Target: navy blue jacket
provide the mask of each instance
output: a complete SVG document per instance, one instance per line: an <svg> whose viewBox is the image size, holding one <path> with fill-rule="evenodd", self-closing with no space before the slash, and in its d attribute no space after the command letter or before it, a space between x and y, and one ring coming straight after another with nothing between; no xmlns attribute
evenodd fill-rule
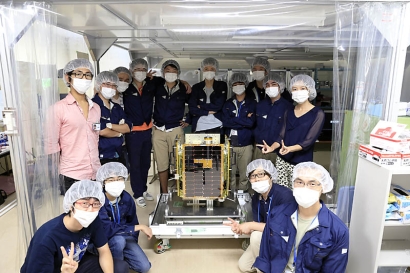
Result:
<svg viewBox="0 0 410 273"><path fill-rule="evenodd" d="M323 273L344 273L348 262L349 234L348 229L344 223L321 202L322 206L317 218L318 226L314 227L315 221L308 230L301 240L297 249L296 269L295 273L314 273L318 272ZM265 273L282 273L286 267L294 245L297 231L292 221L291 217L298 210L298 205L295 201L287 204L281 205L270 212L262 237L259 256L256 260L253 266Z"/></svg>
<svg viewBox="0 0 410 273"><path fill-rule="evenodd" d="M117 235L132 235L138 242L139 231L135 232L134 227L139 224L138 218L137 218L135 201L129 193L124 190L121 194L119 204L117 204L120 214L120 220L118 224L117 208L111 207L110 202L106 197L104 206L100 209L99 213L99 217L103 225L104 230L108 240ZM116 215L113 218L113 212Z"/></svg>
<svg viewBox="0 0 410 273"><path fill-rule="evenodd" d="M259 144L263 144L263 140L269 145L271 145L278 139L279 133L283 126L284 120L284 115L287 110L293 109L293 105L281 97L280 99L272 103L270 99L262 100L257 104L256 113L256 126L253 132L254 133L255 143Z"/></svg>
<svg viewBox="0 0 410 273"><path fill-rule="evenodd" d="M102 130L106 128L106 123L118 124L121 119L125 119L125 124L127 124L131 130L132 124L125 114L124 111L120 105L109 100L113 105L111 110L104 106L102 99L96 94L92 100L100 106L101 112L101 116L100 121L101 125L100 129ZM100 159L111 159L121 155L121 148L124 141L124 137L117 137L109 138L100 136L98 146Z"/></svg>
<svg viewBox="0 0 410 273"><path fill-rule="evenodd" d="M294 115L294 110L288 110L285 114L285 121L278 138L276 141L280 144L282 139L287 147L298 144L302 147L301 151L294 152L283 155L277 155L287 162L295 165L302 162L313 161L313 151L315 143L321 133L324 123L325 116L323 111L318 107L314 106L309 112L298 118Z"/></svg>
<svg viewBox="0 0 410 273"><path fill-rule="evenodd" d="M150 124L152 117L154 101L155 89L155 84L154 80L150 80L147 78L144 83L142 91L142 95L140 95L136 87L131 83L127 89L123 94L124 109L125 113L130 120L134 126L139 126L143 124L143 123Z"/></svg>
<svg viewBox="0 0 410 273"><path fill-rule="evenodd" d="M284 186L274 183L273 183L271 188L268 194L268 199L267 197L266 202L259 193L255 192L252 198L252 203L253 221L262 223L266 223L267 217L270 211L271 211L277 206L295 201L292 190Z"/></svg>
<svg viewBox="0 0 410 273"><path fill-rule="evenodd" d="M196 132L196 127L198 120L201 116L207 116L210 110L216 112L214 115L216 118L222 121L222 108L226 100L227 96L227 86L226 82L214 80L213 87L213 91L210 96L210 103L206 103L207 99L206 92L204 91L205 87L205 81L200 82L192 86L192 92L188 103L190 116L190 123L192 126L192 132ZM199 104L200 108L197 108Z"/></svg>
<svg viewBox="0 0 410 273"><path fill-rule="evenodd" d="M238 138L238 147L250 145L253 143L252 130L254 126L255 120L256 101L252 99L245 98L241 103L237 103L236 97L234 96L226 101L223 107L223 125L225 130L225 134L229 137L232 129L237 130ZM251 117L247 117L249 113L253 113ZM237 112L240 114L237 117Z"/></svg>
<svg viewBox="0 0 410 273"><path fill-rule="evenodd" d="M166 83L164 79L159 77L153 77L156 82L155 103L153 120L154 118L154 124L159 127L165 126L166 129L174 128L180 126L180 122L183 118L185 113L185 103L188 102L189 96L186 92L185 85L178 81L176 86L172 88L170 95L168 89L165 84Z"/></svg>
<svg viewBox="0 0 410 273"><path fill-rule="evenodd" d="M256 101L257 102L259 102L265 99L265 98L270 99L268 98L270 97L266 96L265 89L261 89L257 87L256 80L255 80L251 82L250 82L245 91L246 93L246 97L247 97Z"/></svg>

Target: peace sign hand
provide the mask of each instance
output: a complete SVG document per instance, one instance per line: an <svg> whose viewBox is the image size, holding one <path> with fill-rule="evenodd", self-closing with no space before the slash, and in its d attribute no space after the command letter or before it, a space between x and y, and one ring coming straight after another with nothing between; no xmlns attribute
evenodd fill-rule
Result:
<svg viewBox="0 0 410 273"><path fill-rule="evenodd" d="M61 273L73 273L77 270L78 266L78 262L77 262L73 260L74 250L74 244L72 241L71 244L70 254L68 255L64 247L62 245L60 248L63 256L61 269Z"/></svg>
<svg viewBox="0 0 410 273"><path fill-rule="evenodd" d="M291 153L291 149L287 146L286 147L284 143L282 139L282 146L279 152L280 152L281 155L285 155L289 153L290 151Z"/></svg>

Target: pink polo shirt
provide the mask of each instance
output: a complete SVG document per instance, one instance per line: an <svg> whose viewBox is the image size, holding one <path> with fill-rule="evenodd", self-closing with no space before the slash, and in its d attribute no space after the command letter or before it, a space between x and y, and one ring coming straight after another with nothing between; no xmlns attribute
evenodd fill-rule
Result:
<svg viewBox="0 0 410 273"><path fill-rule="evenodd" d="M56 135L58 131L58 136L49 138L48 149L48 153L55 153L61 151L60 162L60 174L79 180L84 179L95 179L97 170L100 166L98 147L99 135L99 131L93 130L93 123L100 123L101 111L99 105L93 102L87 97L89 108L88 119L86 120L81 109L73 96L69 93L66 97L55 104L53 110L54 111L53 130Z"/></svg>

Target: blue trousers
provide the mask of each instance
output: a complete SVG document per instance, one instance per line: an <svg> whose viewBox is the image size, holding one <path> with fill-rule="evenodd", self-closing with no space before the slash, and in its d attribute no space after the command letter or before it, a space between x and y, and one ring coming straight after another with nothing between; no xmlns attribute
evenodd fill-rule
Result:
<svg viewBox="0 0 410 273"><path fill-rule="evenodd" d="M147 191L147 184L148 172L151 164L152 134L152 129L144 131L137 131L131 132L126 134L126 144L127 148L130 167L130 179L131 187L133 191L133 197L136 198L143 196L143 193Z"/></svg>
<svg viewBox="0 0 410 273"><path fill-rule="evenodd" d="M151 264L143 251L133 236L129 235L124 236L120 235L115 235L117 236L112 237L108 242L112 255L114 259L122 260L128 263L129 267L134 271L143 273L147 272L151 268Z"/></svg>

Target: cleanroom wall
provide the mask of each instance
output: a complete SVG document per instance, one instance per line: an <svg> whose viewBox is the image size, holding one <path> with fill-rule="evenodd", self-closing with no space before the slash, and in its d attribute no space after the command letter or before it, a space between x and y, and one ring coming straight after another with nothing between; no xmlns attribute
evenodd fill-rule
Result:
<svg viewBox="0 0 410 273"><path fill-rule="evenodd" d="M403 75L404 61L401 62L408 44L410 26L409 21L404 20L409 11L408 3L389 3L341 4L337 5L337 25L335 33L334 62L334 71L343 71L339 75L334 73L333 104L333 133L331 170L334 177L337 177L337 213L347 224L350 220L351 207L355 182L358 157L358 147L362 144L368 144L370 132L379 120L386 120L395 121L394 112L395 98L400 98L401 86ZM403 41L405 45L403 56Z"/></svg>

